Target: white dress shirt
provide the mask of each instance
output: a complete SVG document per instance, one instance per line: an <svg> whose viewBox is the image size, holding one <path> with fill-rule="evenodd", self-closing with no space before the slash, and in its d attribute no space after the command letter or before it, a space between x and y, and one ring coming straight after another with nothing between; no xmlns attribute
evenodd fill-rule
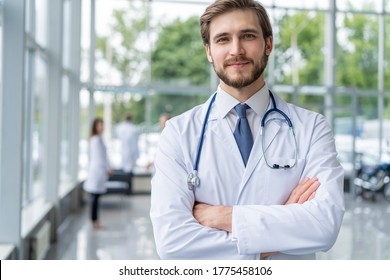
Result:
<svg viewBox="0 0 390 280"><path fill-rule="evenodd" d="M266 83L261 89L248 99L245 103L251 108L247 110L247 117L252 134L254 141L257 134L263 117L269 105L270 98L268 88ZM235 129L238 117L237 113L234 109L235 106L240 103L239 101L229 94L227 93L219 86L217 90L217 94L215 102L217 111L221 119L226 119L233 134Z"/></svg>

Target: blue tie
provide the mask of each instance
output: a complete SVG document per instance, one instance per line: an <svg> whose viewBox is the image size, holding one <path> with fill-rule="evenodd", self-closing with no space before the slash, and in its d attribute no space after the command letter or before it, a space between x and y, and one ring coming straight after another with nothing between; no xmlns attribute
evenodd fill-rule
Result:
<svg viewBox="0 0 390 280"><path fill-rule="evenodd" d="M250 108L247 104L239 104L234 107L234 108L237 113L239 118L238 118L236 126L234 133L233 133L241 154L241 156L246 167L246 165L253 145L253 139L250 127L248 121L246 117L246 110Z"/></svg>

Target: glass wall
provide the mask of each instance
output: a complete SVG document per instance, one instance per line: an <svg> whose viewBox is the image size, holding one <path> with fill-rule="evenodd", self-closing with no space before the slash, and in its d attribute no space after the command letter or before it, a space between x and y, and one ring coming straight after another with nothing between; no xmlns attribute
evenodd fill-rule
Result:
<svg viewBox="0 0 390 280"><path fill-rule="evenodd" d="M24 183L23 200L25 204L33 200L43 194L43 155L44 151L43 146L43 125L45 116L44 107L44 103L48 88L47 72L48 64L47 55L44 50L47 45L47 1L43 0L28 0L26 3L26 37L27 46L25 56L25 116L24 163Z"/></svg>
<svg viewBox="0 0 390 280"><path fill-rule="evenodd" d="M3 85L2 77L3 77L2 73L3 69L3 63L2 59L3 55L3 4L1 0L0 1L0 106L2 106L1 102L1 97L3 93L2 91ZM2 127L2 122L0 119L0 138L1 136ZM0 157L1 155L1 150L0 152Z"/></svg>
<svg viewBox="0 0 390 280"><path fill-rule="evenodd" d="M71 169L70 171L71 164L70 162L71 156L71 123L70 124L72 108L71 109L70 95L71 51L72 51L71 44L72 40L71 23L72 19L71 8L71 0L65 0L63 3L63 23L62 27L63 31L62 52L62 78L61 101L61 110L62 114L61 121L61 133L60 156L60 183L66 183L70 181L71 177Z"/></svg>
<svg viewBox="0 0 390 280"><path fill-rule="evenodd" d="M325 115L333 126L339 153L355 154L368 146L374 157L383 157L383 152L379 147L381 142L386 142L387 136L386 128L389 118L390 80L384 78L384 93L383 114L380 108L381 100L378 93L381 76L379 56L380 47L384 47L383 76L390 76L390 42L386 39L383 46L379 45L382 8L389 12L389 1L335 1L336 7L332 10L333 1L299 1L267 0L262 2L266 7L272 21L274 32L274 48L265 76L271 88L288 101ZM112 1L96 0L96 50L92 50L96 62L93 70L96 76L94 81L88 79L86 73L85 88L91 92L100 91L99 96L105 94L111 96L109 104L103 105L94 97L89 106L90 114L103 116L106 109L113 113L108 127L113 127L126 110L132 112L135 121L146 135L157 130L158 116L163 113L177 115L203 102L215 89L217 83L206 57L199 33L198 20L209 2L179 1L128 1L122 0ZM390 17L385 13L384 38L390 37ZM88 49L91 45L86 42L82 69L88 72ZM335 58L331 56L331 46L327 40L334 37ZM334 13L336 18L336 28L327 26ZM89 33L90 21L85 21L84 30ZM350 165L354 163L350 156L344 156ZM379 140L381 128L384 132L383 140Z"/></svg>
<svg viewBox="0 0 390 280"><path fill-rule="evenodd" d="M78 166L79 164L78 179L81 181L85 180L87 176L88 160L88 146L89 128L90 124L89 117L90 95L88 91L83 88L80 93L80 123L79 132L80 136L79 145L79 149Z"/></svg>

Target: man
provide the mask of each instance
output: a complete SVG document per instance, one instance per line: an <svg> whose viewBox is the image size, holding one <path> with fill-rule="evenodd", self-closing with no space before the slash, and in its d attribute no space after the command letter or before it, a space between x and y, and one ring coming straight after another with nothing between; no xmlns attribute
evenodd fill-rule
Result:
<svg viewBox="0 0 390 280"><path fill-rule="evenodd" d="M158 253L162 259L315 259L315 252L328 250L334 244L340 228L344 211L343 192L343 170L336 158L336 153L332 132L323 116L284 102L269 90L264 79L264 70L273 46L272 29L265 9L254 0L218 0L209 6L200 19L201 33L208 59L221 81L216 93L206 103L170 120L162 134L155 164L156 172L152 182L151 214ZM199 186L195 181L187 178L194 169L198 172Z"/></svg>
<svg viewBox="0 0 390 280"><path fill-rule="evenodd" d="M132 185L132 181L133 171L136 165L136 162L139 156L138 141L139 136L139 132L135 125L132 122L132 115L127 115L124 121L120 123L116 126L116 134L120 141L121 145L121 171L115 171L114 175L110 177L110 181L124 181L128 183L129 187L128 193L131 193Z"/></svg>

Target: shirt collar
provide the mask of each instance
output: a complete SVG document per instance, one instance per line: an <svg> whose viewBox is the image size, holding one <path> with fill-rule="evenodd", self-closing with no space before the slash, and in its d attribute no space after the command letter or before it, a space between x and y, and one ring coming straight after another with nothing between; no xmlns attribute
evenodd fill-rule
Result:
<svg viewBox="0 0 390 280"><path fill-rule="evenodd" d="M258 91L245 102L256 114L262 117L265 113L269 105L270 98L268 88L266 84ZM220 118L225 118L228 113L240 102L232 96L226 92L218 85L216 100L217 109L219 114Z"/></svg>

